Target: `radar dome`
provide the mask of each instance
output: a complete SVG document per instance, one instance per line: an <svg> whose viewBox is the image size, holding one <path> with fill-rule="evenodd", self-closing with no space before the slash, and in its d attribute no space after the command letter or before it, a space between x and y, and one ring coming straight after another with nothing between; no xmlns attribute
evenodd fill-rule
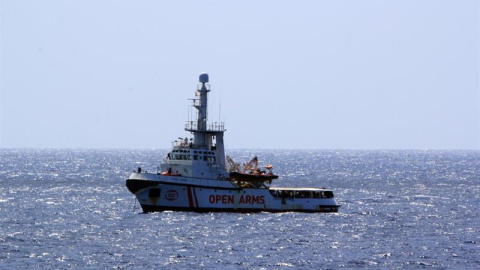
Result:
<svg viewBox="0 0 480 270"><path fill-rule="evenodd" d="M199 81L202 83L208 83L209 81L209 77L207 73L201 73L199 77Z"/></svg>

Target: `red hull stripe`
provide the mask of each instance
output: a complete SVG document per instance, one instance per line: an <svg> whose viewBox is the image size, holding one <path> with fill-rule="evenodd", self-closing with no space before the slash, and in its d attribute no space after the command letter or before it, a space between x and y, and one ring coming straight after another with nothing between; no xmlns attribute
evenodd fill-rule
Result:
<svg viewBox="0 0 480 270"><path fill-rule="evenodd" d="M195 189L195 187L192 187L193 191L194 199L195 199L195 203L196 207L199 207L198 201Z"/></svg>
<svg viewBox="0 0 480 270"><path fill-rule="evenodd" d="M189 207L191 208L195 207L193 205L193 201L192 196L191 187L187 187L188 199L189 203Z"/></svg>

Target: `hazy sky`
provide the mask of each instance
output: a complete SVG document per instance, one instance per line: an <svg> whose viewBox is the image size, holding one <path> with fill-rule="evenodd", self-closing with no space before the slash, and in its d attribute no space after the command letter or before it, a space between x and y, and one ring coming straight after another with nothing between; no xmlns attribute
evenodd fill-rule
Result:
<svg viewBox="0 0 480 270"><path fill-rule="evenodd" d="M225 139L227 148L388 149L480 149L479 31L480 1L277 1L1 1L1 119L0 148L169 148L175 138L188 136L184 129L190 105L201 71L209 72L211 85L209 118L213 121L225 120L227 130Z"/></svg>

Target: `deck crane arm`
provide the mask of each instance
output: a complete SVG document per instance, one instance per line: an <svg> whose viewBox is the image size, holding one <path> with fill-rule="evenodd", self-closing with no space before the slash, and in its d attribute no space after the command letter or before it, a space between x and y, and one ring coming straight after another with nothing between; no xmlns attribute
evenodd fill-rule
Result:
<svg viewBox="0 0 480 270"><path fill-rule="evenodd" d="M258 165L258 158L255 156L252 160L245 165L244 166L242 172L245 173L248 171L255 172L257 171Z"/></svg>
<svg viewBox="0 0 480 270"><path fill-rule="evenodd" d="M237 163L233 161L233 159L229 156L227 156L226 159L229 165L228 171L231 172L239 172L240 170L240 164Z"/></svg>

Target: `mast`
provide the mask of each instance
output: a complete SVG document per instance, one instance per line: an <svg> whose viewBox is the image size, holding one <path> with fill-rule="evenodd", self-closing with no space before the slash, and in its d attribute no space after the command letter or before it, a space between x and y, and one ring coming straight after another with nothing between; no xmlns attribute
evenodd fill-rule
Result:
<svg viewBox="0 0 480 270"><path fill-rule="evenodd" d="M193 105L198 111L197 116L197 131L207 131L207 116L208 96L208 92L210 92L210 87L207 83L209 82L209 77L207 73L202 73L199 77L199 82L202 83L198 86L197 91L200 95L199 99L195 100ZM194 132L194 144L200 143L203 144L207 143L205 136L206 134L203 132Z"/></svg>
<svg viewBox="0 0 480 270"><path fill-rule="evenodd" d="M208 93L210 92L209 77L207 73L200 73L199 80L200 84L198 85L195 96L199 98L192 99L193 103L192 106L198 110L196 121L188 121L186 125L185 130L193 133L194 137L191 147L198 149L206 149L216 151L219 166L225 167L225 160L223 136L225 130L223 122L208 124Z"/></svg>

